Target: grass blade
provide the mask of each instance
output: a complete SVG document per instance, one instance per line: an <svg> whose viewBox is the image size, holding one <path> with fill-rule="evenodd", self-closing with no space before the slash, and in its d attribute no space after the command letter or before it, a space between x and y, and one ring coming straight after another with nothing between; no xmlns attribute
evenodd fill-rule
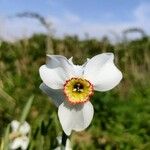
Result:
<svg viewBox="0 0 150 150"><path fill-rule="evenodd" d="M25 121L28 114L30 110L34 97L35 96L31 96L26 104L26 105L23 110L20 120L21 125L24 121Z"/></svg>

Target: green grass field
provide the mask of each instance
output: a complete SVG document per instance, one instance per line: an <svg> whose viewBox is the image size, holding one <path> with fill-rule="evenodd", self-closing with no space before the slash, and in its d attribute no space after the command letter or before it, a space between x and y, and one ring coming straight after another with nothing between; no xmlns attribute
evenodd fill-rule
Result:
<svg viewBox="0 0 150 150"><path fill-rule="evenodd" d="M91 101L93 103L95 111L94 118L90 126L84 132L73 132L70 138L71 138L72 145L74 150L150 150L150 38L144 38L134 41L122 42L118 44L111 44L107 39L99 41L94 39L79 40L77 36L71 37L67 36L62 39L58 39L54 38L50 39L43 35L36 35L31 38L13 43L1 42L0 47L0 141L1 144L5 133L7 125L14 119L19 120L21 116L22 111L30 96L34 95L33 103L29 113L26 119L31 125L32 129L29 149L34 150L51 150L58 146L57 145L56 136L61 135L62 131L57 115L57 109L47 96L43 94L39 88L40 83L42 82L39 76L39 67L46 62L46 53L63 55L69 58L73 55L75 63L81 64L85 61L87 57L90 58L97 54L105 52L113 52L115 55L115 63L122 72L123 74L123 79L119 85L111 91L105 92L96 92Z"/></svg>

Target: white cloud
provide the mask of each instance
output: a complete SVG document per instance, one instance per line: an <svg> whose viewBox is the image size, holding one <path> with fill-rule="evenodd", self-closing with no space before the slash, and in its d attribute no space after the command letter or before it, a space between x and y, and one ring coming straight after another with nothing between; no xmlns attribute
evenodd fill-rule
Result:
<svg viewBox="0 0 150 150"><path fill-rule="evenodd" d="M139 27L143 29L148 33L150 33L150 24L149 20L150 12L150 3L141 3L140 5L136 7L130 15L131 15L133 19L129 21L120 22L115 20L112 22L108 23L98 22L99 21L91 22L89 21L84 19L77 15L71 12L67 11L66 10L64 14L61 14L61 17L55 16L50 16L46 19L52 21L53 25L53 26L56 30L56 36L60 36L61 37L65 35L63 34L74 34L78 35L82 38L84 37L85 33L88 33L90 37L93 37L100 38L104 35L110 35L116 33L119 37L121 32L125 29L133 27ZM20 37L25 35L28 36L35 32L45 32L43 27L37 22L33 20L29 19L17 19L11 20L5 19L4 23L2 23L3 25L4 30L0 34L1 34L5 35L7 32L7 37L16 37L16 36ZM108 16L111 17L111 15Z"/></svg>
<svg viewBox="0 0 150 150"><path fill-rule="evenodd" d="M71 23L79 23L81 21L80 17L72 13L68 12L66 14L65 12L64 19L65 17L66 21L69 21Z"/></svg>
<svg viewBox="0 0 150 150"><path fill-rule="evenodd" d="M0 17L0 22L1 26L0 31L0 35L1 39L7 40L10 41L15 41L13 40L29 37L34 33L41 32L45 32L44 27L43 29L40 25L40 23L33 19L26 18L22 19L18 18L11 18L11 19L4 17Z"/></svg>
<svg viewBox="0 0 150 150"><path fill-rule="evenodd" d="M113 32L114 33L118 34L118 38L119 37L122 31L126 29L131 27L135 27L139 25L133 22L123 22L125 23L119 22L111 22L106 24L101 22L93 22L85 21L80 18L78 22L73 22L69 20L71 19L58 18L56 19L55 17L56 23L53 19L52 21L57 32L56 33L57 36L64 36L65 33L70 34L74 34L78 35L82 38L86 37L85 36L85 33L88 33L90 37L100 38L105 35L107 35L111 36Z"/></svg>
<svg viewBox="0 0 150 150"><path fill-rule="evenodd" d="M140 5L134 10L134 14L137 20L144 21L142 20L149 21L147 20L150 15L150 3L141 3L141 5Z"/></svg>
<svg viewBox="0 0 150 150"><path fill-rule="evenodd" d="M118 38L119 37L123 30L134 27L141 28L147 32L148 33L150 33L150 24L149 20L150 12L150 3L141 3L140 5L136 7L130 15L131 15L133 19L129 21L120 22L115 20L114 21L109 23L97 22L90 22L86 20L84 20L78 17L76 18L79 18L77 22L72 22L68 17L68 20L65 19L67 18L56 18L60 21L58 22L53 22L56 29L57 30L56 35L61 36L65 35L64 34L64 33L73 34L77 34L81 36L79 37L84 37L84 34L88 32L91 37L95 37L99 38L103 36L104 35L111 35L112 33L118 34ZM139 36L138 34L137 38ZM74 16L76 16L75 14ZM111 17L110 15L109 17Z"/></svg>
<svg viewBox="0 0 150 150"><path fill-rule="evenodd" d="M141 5L140 5L134 10L133 15L135 16L135 20L137 24L143 28L148 32L150 32L150 24L149 20L150 12L150 3L141 3Z"/></svg>

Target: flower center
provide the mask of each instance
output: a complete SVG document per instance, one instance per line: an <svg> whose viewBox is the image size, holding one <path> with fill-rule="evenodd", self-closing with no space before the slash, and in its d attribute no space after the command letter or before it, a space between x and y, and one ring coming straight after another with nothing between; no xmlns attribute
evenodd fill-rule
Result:
<svg viewBox="0 0 150 150"><path fill-rule="evenodd" d="M16 138L21 137L23 135L19 132L16 131L9 134L9 139L12 140Z"/></svg>
<svg viewBox="0 0 150 150"><path fill-rule="evenodd" d="M65 84L64 85L64 93L66 96L68 101L74 104L82 103L88 101L93 94L93 86L88 80L80 78L72 78L68 80L67 80Z"/></svg>
<svg viewBox="0 0 150 150"><path fill-rule="evenodd" d="M73 87L73 91L79 92L83 92L83 88L84 88L83 84L79 82L75 83Z"/></svg>

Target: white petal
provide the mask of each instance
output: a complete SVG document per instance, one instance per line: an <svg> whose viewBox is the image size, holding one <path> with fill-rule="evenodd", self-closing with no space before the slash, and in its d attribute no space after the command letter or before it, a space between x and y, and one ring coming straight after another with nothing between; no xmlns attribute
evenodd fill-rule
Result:
<svg viewBox="0 0 150 150"><path fill-rule="evenodd" d="M73 57L72 57L68 60L69 62L72 66L72 67L74 70L74 77L82 77L84 72L84 68L87 63L89 59L87 59L87 61L82 65L75 65L73 62Z"/></svg>
<svg viewBox="0 0 150 150"><path fill-rule="evenodd" d="M13 120L11 123L11 127L13 132L17 131L20 124L21 123L16 120Z"/></svg>
<svg viewBox="0 0 150 150"><path fill-rule="evenodd" d="M40 76L44 83L49 87L55 89L62 89L63 87L63 85L67 79L67 77L63 69L59 67L57 68L51 69L46 66L46 65L42 65L44 66L41 66L39 70Z"/></svg>
<svg viewBox="0 0 150 150"><path fill-rule="evenodd" d="M27 122L24 122L21 126L19 121L16 120L14 120L11 123L12 132L14 132L19 130L19 132L24 135L26 134L29 133L30 130L30 125ZM20 126L20 127L19 127Z"/></svg>
<svg viewBox="0 0 150 150"><path fill-rule="evenodd" d="M85 102L87 103L75 105L71 105L66 103L62 103L59 107L58 112L59 119L61 124L64 131L67 135L70 135L72 130L79 131L81 131L88 127L91 122L92 118L93 118L94 110L92 104L89 102Z"/></svg>
<svg viewBox="0 0 150 150"><path fill-rule="evenodd" d="M26 150L28 146L29 142L29 138L25 136L20 137L16 138L10 143L10 146L9 144L10 149L14 150L20 148L23 150Z"/></svg>
<svg viewBox="0 0 150 150"><path fill-rule="evenodd" d="M72 150L71 145L71 143L69 139L67 139L66 144L65 150Z"/></svg>
<svg viewBox="0 0 150 150"><path fill-rule="evenodd" d="M68 67L70 65L70 61L67 61L69 60L65 57L60 55L47 55L47 59L46 63L49 68L56 68L61 66L64 67Z"/></svg>
<svg viewBox="0 0 150 150"><path fill-rule="evenodd" d="M26 150L29 144L29 138L25 136L21 138L22 142L21 141L21 146L22 150Z"/></svg>
<svg viewBox="0 0 150 150"><path fill-rule="evenodd" d="M75 65L73 66L74 70L74 77L82 77L84 72L83 66L77 65Z"/></svg>
<svg viewBox="0 0 150 150"><path fill-rule="evenodd" d="M62 69L69 79L70 76L71 78L72 76L74 72L74 71L72 67L72 65L66 57L59 55L47 55L47 60L46 64L48 68L52 69L60 67L61 69L62 67Z"/></svg>
<svg viewBox="0 0 150 150"><path fill-rule="evenodd" d="M40 89L46 94L50 97L51 97L54 104L58 107L63 101L65 99L64 96L63 90L58 90L52 89L47 86L43 83L40 85Z"/></svg>
<svg viewBox="0 0 150 150"><path fill-rule="evenodd" d="M74 70L74 77L79 77L83 75L83 70L84 72L83 67L84 66L79 65L75 65L73 62L73 57L72 57L69 59L68 60L72 66L72 67Z"/></svg>
<svg viewBox="0 0 150 150"><path fill-rule="evenodd" d="M19 148L21 145L22 141L20 137L19 137L17 138L16 138L11 142L9 146L10 148L10 149L14 150Z"/></svg>
<svg viewBox="0 0 150 150"><path fill-rule="evenodd" d="M39 71L41 78L46 85L51 88L56 89L62 89L65 82L67 80L74 76L74 69L68 60L68 59L62 56L56 55L47 55L47 61L46 65L41 66L39 70Z"/></svg>
<svg viewBox="0 0 150 150"><path fill-rule="evenodd" d="M72 65L74 65L73 61L73 57L72 57L68 59L68 62Z"/></svg>
<svg viewBox="0 0 150 150"><path fill-rule="evenodd" d="M20 125L19 132L23 134L24 135L29 133L30 129L30 125L25 121L24 123Z"/></svg>
<svg viewBox="0 0 150 150"><path fill-rule="evenodd" d="M106 91L111 89L117 85L120 81L122 78L122 74L119 69L115 66L113 60L114 60L114 56L113 53L102 53L104 54L97 55L91 59L89 61L85 67L84 73L84 77L90 81L94 86L94 89L98 91Z"/></svg>

